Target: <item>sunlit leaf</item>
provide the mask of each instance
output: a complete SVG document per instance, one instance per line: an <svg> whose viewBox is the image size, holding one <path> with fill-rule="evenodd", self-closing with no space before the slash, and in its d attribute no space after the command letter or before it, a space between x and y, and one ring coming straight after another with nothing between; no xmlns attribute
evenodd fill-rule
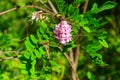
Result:
<svg viewBox="0 0 120 80"><path fill-rule="evenodd" d="M83 27L86 32L90 33L91 32L89 27L85 27L87 26Z"/></svg>
<svg viewBox="0 0 120 80"><path fill-rule="evenodd" d="M34 35L30 35L30 37L33 43L36 44L37 44L38 40L36 39Z"/></svg>
<svg viewBox="0 0 120 80"><path fill-rule="evenodd" d="M106 48L108 48L108 44L107 43L104 39L100 39L99 41L101 45L105 47Z"/></svg>

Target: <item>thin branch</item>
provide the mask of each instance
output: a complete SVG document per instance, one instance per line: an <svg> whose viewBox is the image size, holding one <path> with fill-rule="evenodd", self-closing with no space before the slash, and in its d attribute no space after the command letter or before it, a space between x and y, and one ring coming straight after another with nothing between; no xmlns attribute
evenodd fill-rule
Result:
<svg viewBox="0 0 120 80"><path fill-rule="evenodd" d="M32 6L34 5L30 6L32 5L29 6L29 5L25 7L30 8L35 8L41 10L54 16L56 15L52 12L43 8L38 6Z"/></svg>
<svg viewBox="0 0 120 80"><path fill-rule="evenodd" d="M8 10L1 12L0 11L0 16L9 12L11 12L18 9L19 8L16 7L12 8Z"/></svg>
<svg viewBox="0 0 120 80"><path fill-rule="evenodd" d="M57 14L58 13L56 9L50 0L48 0L48 2L52 9L55 14Z"/></svg>
<svg viewBox="0 0 120 80"><path fill-rule="evenodd" d="M75 65L74 61L75 63L74 58L74 56L72 48L71 47L69 52L70 52L69 56L70 54L70 60L71 60L73 64L72 65L75 71L76 73L76 71L75 67L76 69ZM73 71L72 69L71 72L72 70L71 75L73 80L76 80L76 76Z"/></svg>
<svg viewBox="0 0 120 80"><path fill-rule="evenodd" d="M78 43L76 50L75 57L75 61L74 66L75 64L75 70L77 70L77 67L79 58L80 52L80 45Z"/></svg>
<svg viewBox="0 0 120 80"><path fill-rule="evenodd" d="M16 51L4 51L6 52L0 51L0 56L1 54L12 53L16 53L14 54L19 55L17 54L21 52Z"/></svg>
<svg viewBox="0 0 120 80"><path fill-rule="evenodd" d="M46 50L46 53L49 60L50 60L49 48L48 44L45 44L44 46Z"/></svg>
<svg viewBox="0 0 120 80"><path fill-rule="evenodd" d="M76 74L74 69L72 65L73 65L73 64L69 57L66 53L63 53L70 65L74 73Z"/></svg>
<svg viewBox="0 0 120 80"><path fill-rule="evenodd" d="M41 4L43 4L47 9L52 10L41 0L39 0Z"/></svg>
<svg viewBox="0 0 120 80"><path fill-rule="evenodd" d="M25 6L28 8L35 8L43 11L52 15L53 16L54 16L56 15L52 12L48 10L42 8L42 7L30 5ZM0 12L0 16L7 13L14 11L18 9L17 7L13 7L15 8L12 8L2 12ZM20 8L24 8L22 7L21 7Z"/></svg>
<svg viewBox="0 0 120 80"><path fill-rule="evenodd" d="M17 56L11 56L13 57L8 57L0 59L0 61L8 60L13 59L17 59Z"/></svg>
<svg viewBox="0 0 120 80"><path fill-rule="evenodd" d="M70 50L70 58L73 63L74 61L73 51L71 47Z"/></svg>
<svg viewBox="0 0 120 80"><path fill-rule="evenodd" d="M83 15L87 10L89 0L86 0L83 8Z"/></svg>
<svg viewBox="0 0 120 80"><path fill-rule="evenodd" d="M76 80L79 80L79 78L73 66L73 64L69 57L66 53L63 53L70 65L72 69L72 70L74 73L76 77Z"/></svg>

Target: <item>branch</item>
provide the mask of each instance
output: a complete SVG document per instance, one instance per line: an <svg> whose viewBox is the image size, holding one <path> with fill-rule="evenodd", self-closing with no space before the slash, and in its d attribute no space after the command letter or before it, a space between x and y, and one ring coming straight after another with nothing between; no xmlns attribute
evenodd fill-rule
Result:
<svg viewBox="0 0 120 80"><path fill-rule="evenodd" d="M73 72L74 72L76 79L77 80L79 80L79 78L73 66L73 64L69 57L66 53L63 53L70 65Z"/></svg>
<svg viewBox="0 0 120 80"><path fill-rule="evenodd" d="M53 16L54 16L56 15L52 12L48 10L42 8L42 7L30 5L25 6L28 8L35 8L43 11L52 15ZM13 7L15 8L12 8L2 12L0 12L0 16L4 14L8 13L15 10L20 9L17 7ZM22 7L21 7L19 8L24 8Z"/></svg>
<svg viewBox="0 0 120 80"><path fill-rule="evenodd" d="M54 6L50 0L48 0L48 2L54 13L57 14L58 13Z"/></svg>
<svg viewBox="0 0 120 80"><path fill-rule="evenodd" d="M7 13L18 9L19 8L16 7L12 8L8 10L1 12L0 11L0 15L6 14Z"/></svg>
<svg viewBox="0 0 120 80"><path fill-rule="evenodd" d="M35 6L31 5L33 6L29 5L25 7L30 8L35 8L43 11L52 15L53 16L54 16L56 15L52 12L43 8L38 6Z"/></svg>
<svg viewBox="0 0 120 80"><path fill-rule="evenodd" d="M75 71L77 68L78 63L80 52L80 45L78 43L76 50L75 57L75 61L74 66L75 64Z"/></svg>
<svg viewBox="0 0 120 80"><path fill-rule="evenodd" d="M47 9L52 10L41 0L39 0L41 4L43 4Z"/></svg>
<svg viewBox="0 0 120 80"><path fill-rule="evenodd" d="M87 10L89 0L86 0L86 1L83 8L83 15Z"/></svg>
<svg viewBox="0 0 120 80"><path fill-rule="evenodd" d="M50 60L49 48L48 44L44 44L45 50L46 48L46 53L49 60Z"/></svg>
<svg viewBox="0 0 120 80"><path fill-rule="evenodd" d="M19 55L17 54L21 52L16 51L4 51L6 52L0 51L0 56L1 54L12 53L16 53L14 54Z"/></svg>
<svg viewBox="0 0 120 80"><path fill-rule="evenodd" d="M69 52L70 60L71 60L73 64L72 65L76 73L76 71L75 67L76 69L75 65L74 56L72 48L70 48L70 54ZM76 80L76 76L72 70L70 71L72 71L71 74L73 80Z"/></svg>
<svg viewBox="0 0 120 80"><path fill-rule="evenodd" d="M11 56L13 57L8 57L0 59L0 61L8 60L13 59L17 59L17 56Z"/></svg>

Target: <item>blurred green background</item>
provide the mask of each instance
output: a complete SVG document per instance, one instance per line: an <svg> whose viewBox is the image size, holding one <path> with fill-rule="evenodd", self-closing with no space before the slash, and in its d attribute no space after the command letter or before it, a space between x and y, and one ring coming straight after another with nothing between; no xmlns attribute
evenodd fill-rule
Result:
<svg viewBox="0 0 120 80"><path fill-rule="evenodd" d="M19 60L15 58L12 59L4 60L4 58L10 57L14 56L15 57L19 54L23 54L21 53L25 50L24 43L25 38L28 34L36 32L36 24L31 24L31 22L29 20L31 14L33 9L21 8L20 9L13 11L3 15L0 15L0 80L28 80L28 75L26 75L22 74L20 64L21 64ZM106 49L102 49L103 61L110 65L104 67L95 65L88 61L89 60L86 56L85 54L81 53L80 59L78 67L78 72L81 77L81 80L87 80L87 76L86 75L90 73L92 76L93 74L96 79L97 80L120 80L120 0L110 0L117 3L117 5L114 9L105 11L101 13L98 14L98 17L103 17L108 23L105 25L104 26L108 33L108 36L106 40L108 42L109 46L110 47ZM22 4L24 7L24 1L25 1L26 4L31 4L36 1L32 0L1 0L0 1L0 12L10 9L14 7ZM98 5L102 5L106 0L89 0L88 11L92 6L95 1L96 3L97 1ZM73 1L71 0L65 0L69 3L71 3ZM65 77L68 76L66 71L66 76L65 76L64 76L64 80L68 80ZM63 61L64 64L64 59L62 59ZM55 56L58 57L60 56ZM59 55L58 53L57 55ZM61 62L62 64L62 61Z"/></svg>

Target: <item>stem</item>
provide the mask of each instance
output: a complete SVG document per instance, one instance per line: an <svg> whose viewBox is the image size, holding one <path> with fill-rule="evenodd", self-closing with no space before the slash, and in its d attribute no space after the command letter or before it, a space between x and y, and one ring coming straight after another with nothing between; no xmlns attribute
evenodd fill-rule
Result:
<svg viewBox="0 0 120 80"><path fill-rule="evenodd" d="M42 8L42 7L30 5L25 6L28 8L35 8L43 11L52 15L53 16L54 16L56 15L52 12L48 10ZM13 7L15 8L12 8L2 12L0 12L0 16L7 13L14 11L20 8L17 7ZM19 7L22 8L24 7Z"/></svg>
<svg viewBox="0 0 120 80"><path fill-rule="evenodd" d="M45 47L47 56L50 62L50 59L49 48L48 44L45 44L44 47Z"/></svg>
<svg viewBox="0 0 120 80"><path fill-rule="evenodd" d="M75 78L72 80L79 80L79 78L75 69L74 68L73 63L69 57L66 53L63 53L70 65Z"/></svg>
<svg viewBox="0 0 120 80"><path fill-rule="evenodd" d="M89 0L86 0L86 1L83 8L83 15L87 10L87 8Z"/></svg>
<svg viewBox="0 0 120 80"><path fill-rule="evenodd" d="M41 4L43 4L47 9L52 10L41 0L39 0Z"/></svg>
<svg viewBox="0 0 120 80"><path fill-rule="evenodd" d="M32 5L29 6L29 5L25 7L30 8L35 8L41 10L54 16L56 15L52 12L43 8L38 6L32 6L34 5L30 6Z"/></svg>
<svg viewBox="0 0 120 80"><path fill-rule="evenodd" d="M56 9L50 0L48 0L48 2L54 13L57 14L58 13Z"/></svg>
<svg viewBox="0 0 120 80"><path fill-rule="evenodd" d="M13 59L17 59L17 56L11 56L13 57L8 57L0 59L0 61L8 60Z"/></svg>
<svg viewBox="0 0 120 80"><path fill-rule="evenodd" d="M76 72L74 64L74 57L72 48L70 48L70 58L73 64L72 64L75 71ZM71 71L72 79L75 80L76 80L76 76L74 74L73 70L71 70L72 72Z"/></svg>
<svg viewBox="0 0 120 80"><path fill-rule="evenodd" d="M79 78L77 72L77 65L79 57L78 53L79 55L79 50L77 46L76 50L77 48L77 51L74 55L72 48L70 48L70 60L72 61L72 65L74 69L75 73L74 74L73 70L71 70L72 72L71 71L72 80L79 80Z"/></svg>
<svg viewBox="0 0 120 80"><path fill-rule="evenodd" d="M19 52L20 53L19 51L4 51L6 52L0 51L0 55L3 54L11 53L15 53L17 56Z"/></svg>
<svg viewBox="0 0 120 80"><path fill-rule="evenodd" d="M77 70L77 67L80 54L80 45L78 44L76 49L75 58L75 70Z"/></svg>
<svg viewBox="0 0 120 80"><path fill-rule="evenodd" d="M13 8L12 8L8 10L1 12L0 11L0 15L7 14L5 13L11 12L18 9L19 8L15 7Z"/></svg>

